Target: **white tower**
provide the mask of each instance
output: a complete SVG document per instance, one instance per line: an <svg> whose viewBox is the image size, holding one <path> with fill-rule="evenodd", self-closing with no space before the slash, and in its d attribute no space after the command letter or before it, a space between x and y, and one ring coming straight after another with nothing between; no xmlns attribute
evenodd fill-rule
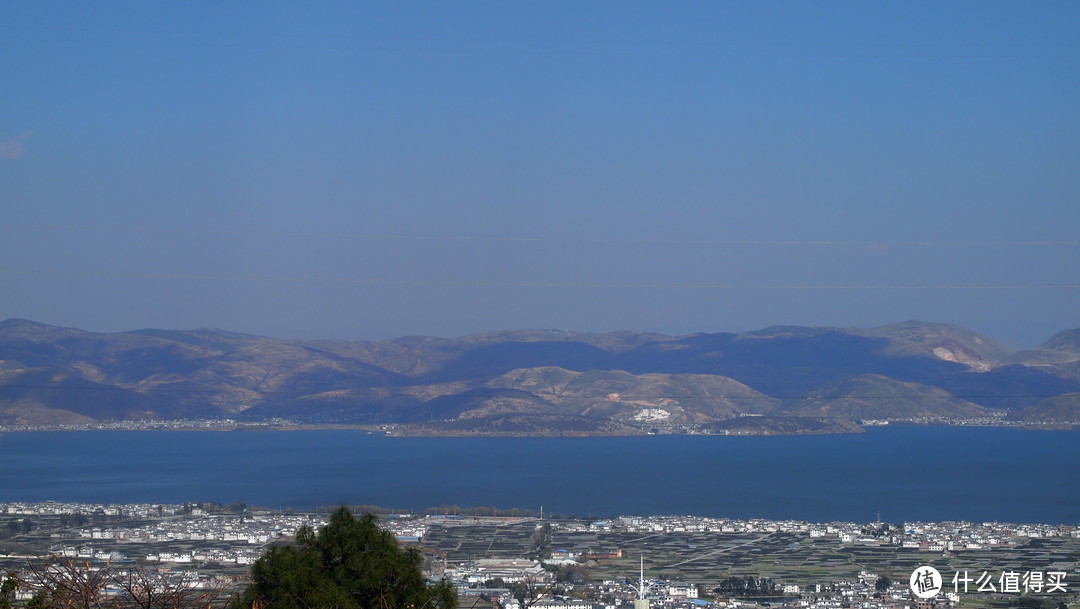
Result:
<svg viewBox="0 0 1080 609"><path fill-rule="evenodd" d="M634 602L634 609L650 609L650 602L645 598L646 586L644 578L643 557L643 552L640 557L640 568L638 598Z"/></svg>

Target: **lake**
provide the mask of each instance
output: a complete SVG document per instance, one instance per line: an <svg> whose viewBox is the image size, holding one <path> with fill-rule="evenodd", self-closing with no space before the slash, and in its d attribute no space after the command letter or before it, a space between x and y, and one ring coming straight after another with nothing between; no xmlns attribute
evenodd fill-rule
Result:
<svg viewBox="0 0 1080 609"><path fill-rule="evenodd" d="M109 431L7 433L0 437L0 501L45 501L127 503L239 502L273 508L365 504L405 510L447 505L513 507L593 517L633 514L690 514L718 517L870 522L878 515L889 522L959 520L1080 524L1080 431L1029 431L1005 428L889 426L869 429L866 434L780 437L670 436L599 438L397 438L357 430L253 431L219 432Z"/></svg>

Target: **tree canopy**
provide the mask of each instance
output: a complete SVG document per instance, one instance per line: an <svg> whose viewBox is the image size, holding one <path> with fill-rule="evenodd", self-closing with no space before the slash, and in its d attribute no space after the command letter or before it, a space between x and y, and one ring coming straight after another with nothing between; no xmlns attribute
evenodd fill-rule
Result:
<svg viewBox="0 0 1080 609"><path fill-rule="evenodd" d="M327 525L317 532L304 526L297 532L296 545L274 546L252 566L250 584L230 601L230 609L308 609L312 607L352 609L456 609L456 596L452 587L445 581L429 586L422 573L423 556L416 549L400 547L392 534L379 528L375 516L369 514L358 518L343 506L334 512Z"/></svg>
<svg viewBox="0 0 1080 609"><path fill-rule="evenodd" d="M42 561L31 563L28 567L30 574L23 580L10 573L0 587L0 609L11 609L14 592L23 584L35 594L25 605L26 609L211 609L221 607L220 599L224 589L220 585L204 588L197 586L195 579L171 577L154 569L128 565L120 568L110 565L92 567L86 562L79 562L54 555Z"/></svg>

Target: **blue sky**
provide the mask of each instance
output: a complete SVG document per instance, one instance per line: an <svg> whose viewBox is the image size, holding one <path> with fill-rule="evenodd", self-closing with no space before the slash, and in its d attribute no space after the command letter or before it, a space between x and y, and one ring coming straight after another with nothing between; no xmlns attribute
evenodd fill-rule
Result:
<svg viewBox="0 0 1080 609"><path fill-rule="evenodd" d="M871 326L914 318L965 325L1018 348L1037 345L1058 330L1080 326L1080 42L1080 4L1065 2L978 2L748 2L296 3L18 3L5 7L0 43L0 201L0 318L18 317L94 330L214 327L284 337L385 338L409 334L450 336L506 328L657 331L671 334L748 330L775 324Z"/></svg>

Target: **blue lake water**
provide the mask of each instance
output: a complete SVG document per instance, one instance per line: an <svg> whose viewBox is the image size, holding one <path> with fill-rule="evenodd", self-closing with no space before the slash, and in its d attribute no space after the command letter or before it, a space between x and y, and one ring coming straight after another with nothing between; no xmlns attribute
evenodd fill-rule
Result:
<svg viewBox="0 0 1080 609"><path fill-rule="evenodd" d="M59 501L111 503L212 501L301 508L349 503L413 509L445 505L544 508L545 512L597 517L630 514L693 514L718 517L870 522L880 510L883 520L970 520L1080 524L1080 431L1042 432L995 428L889 426L854 435L767 437L671 436L608 438L395 438L354 430L267 432L202 432L114 431L9 433L0 436L0 501Z"/></svg>

